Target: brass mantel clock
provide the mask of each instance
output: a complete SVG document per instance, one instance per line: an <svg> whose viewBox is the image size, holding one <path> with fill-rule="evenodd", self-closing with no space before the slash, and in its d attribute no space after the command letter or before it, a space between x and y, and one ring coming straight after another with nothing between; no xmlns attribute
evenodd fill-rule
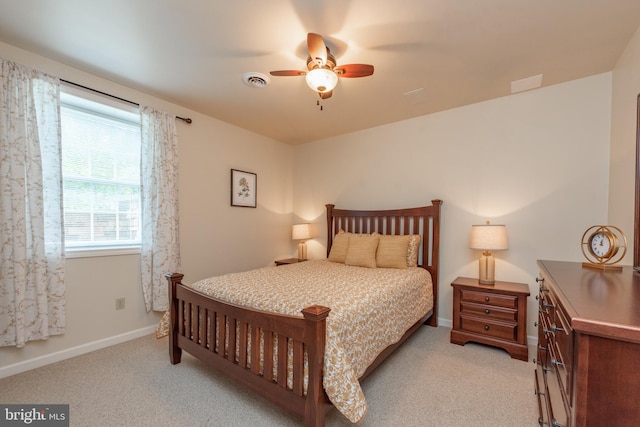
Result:
<svg viewBox="0 0 640 427"><path fill-rule="evenodd" d="M614 265L624 258L627 248L627 242L624 233L617 227L613 226L597 225L589 228L585 231L582 237L582 253L589 262L583 262L583 267L595 268L605 270L621 270L622 266Z"/></svg>

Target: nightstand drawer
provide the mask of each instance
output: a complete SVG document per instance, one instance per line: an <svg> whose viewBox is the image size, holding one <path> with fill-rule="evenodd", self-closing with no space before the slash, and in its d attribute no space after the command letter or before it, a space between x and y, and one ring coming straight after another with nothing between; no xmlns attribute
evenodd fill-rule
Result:
<svg viewBox="0 0 640 427"><path fill-rule="evenodd" d="M460 315L461 330L493 337L511 341L516 341L517 337L517 323L508 323L496 322Z"/></svg>
<svg viewBox="0 0 640 427"><path fill-rule="evenodd" d="M497 294L486 292L481 292L466 290L461 290L461 300L463 301L474 302L482 304L486 304L508 308L517 308L517 304L518 298L514 296Z"/></svg>
<svg viewBox="0 0 640 427"><path fill-rule="evenodd" d="M484 318L501 320L512 321L517 321L517 310L510 309L512 310L468 302L461 302L461 314L466 315L472 315Z"/></svg>

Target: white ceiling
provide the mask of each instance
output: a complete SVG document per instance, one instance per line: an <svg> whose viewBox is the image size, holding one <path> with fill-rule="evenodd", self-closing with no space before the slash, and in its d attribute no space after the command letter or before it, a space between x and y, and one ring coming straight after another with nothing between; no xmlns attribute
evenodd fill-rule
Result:
<svg viewBox="0 0 640 427"><path fill-rule="evenodd" d="M249 0L0 0L0 40L288 144L297 144L419 116L510 94L511 81L542 74L545 86L609 71L640 24L640 0ZM362 63L375 65L375 75L365 78L341 79L331 98L317 106L318 96L307 87L303 77L271 77L271 83L265 88L250 87L241 81L244 72L257 72L268 75L270 70L306 69L306 33L320 33L339 64Z"/></svg>

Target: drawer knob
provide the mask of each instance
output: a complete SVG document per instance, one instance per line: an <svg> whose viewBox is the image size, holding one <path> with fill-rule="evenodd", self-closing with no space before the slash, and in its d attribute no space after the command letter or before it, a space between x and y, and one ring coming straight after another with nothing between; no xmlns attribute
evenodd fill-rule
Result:
<svg viewBox="0 0 640 427"><path fill-rule="evenodd" d="M487 296L485 296L484 300L486 301L484 302L489 302L490 300L491 299Z"/></svg>
<svg viewBox="0 0 640 427"><path fill-rule="evenodd" d="M489 330L489 326L487 325L485 325L484 328L485 331L488 331Z"/></svg>
<svg viewBox="0 0 640 427"><path fill-rule="evenodd" d="M489 315L491 311L489 309L485 309L485 314Z"/></svg>

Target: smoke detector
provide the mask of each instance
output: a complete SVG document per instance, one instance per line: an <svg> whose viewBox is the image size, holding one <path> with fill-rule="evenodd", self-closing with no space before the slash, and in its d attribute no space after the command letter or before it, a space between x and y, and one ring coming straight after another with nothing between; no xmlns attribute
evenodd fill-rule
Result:
<svg viewBox="0 0 640 427"><path fill-rule="evenodd" d="M270 78L266 75L256 72L248 72L243 74L242 79L245 84L251 87L259 88L263 88L267 86L270 82Z"/></svg>

